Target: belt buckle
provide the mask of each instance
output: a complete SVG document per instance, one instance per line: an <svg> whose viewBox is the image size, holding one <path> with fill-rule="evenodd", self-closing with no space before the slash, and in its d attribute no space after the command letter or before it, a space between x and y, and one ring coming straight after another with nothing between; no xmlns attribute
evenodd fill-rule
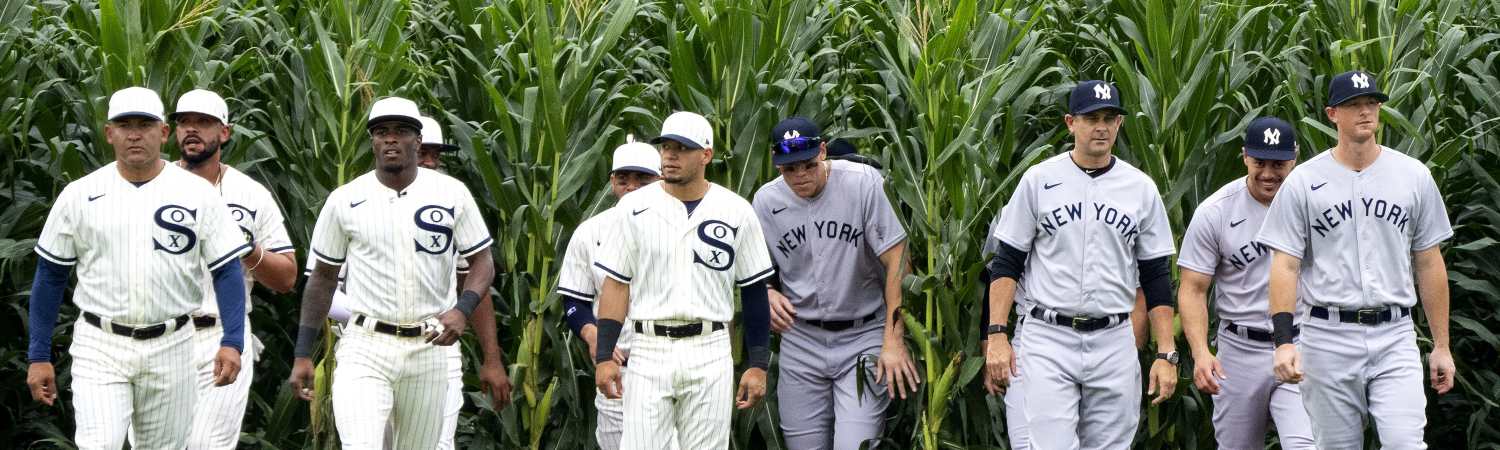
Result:
<svg viewBox="0 0 1500 450"><path fill-rule="evenodd" d="M1073 316L1071 327L1076 330L1082 330L1086 325L1089 319L1087 317L1079 316Z"/></svg>
<svg viewBox="0 0 1500 450"><path fill-rule="evenodd" d="M1364 325L1375 325L1379 324L1381 309L1361 309L1356 311L1356 323Z"/></svg>

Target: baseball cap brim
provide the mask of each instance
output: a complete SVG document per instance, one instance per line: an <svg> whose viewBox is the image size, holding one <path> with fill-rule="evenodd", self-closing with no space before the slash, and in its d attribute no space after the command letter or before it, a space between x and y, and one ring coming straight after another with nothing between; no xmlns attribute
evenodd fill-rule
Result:
<svg viewBox="0 0 1500 450"><path fill-rule="evenodd" d="M677 142L690 149L700 149L704 148L702 145L689 138L674 134L666 134L651 139L649 142L652 144L661 144L668 140Z"/></svg>
<svg viewBox="0 0 1500 450"><path fill-rule="evenodd" d="M123 112L115 115L109 118L109 121L115 121L132 117L140 117L158 121L162 121L162 117L152 113L146 112L132 111L134 112Z"/></svg>
<svg viewBox="0 0 1500 450"><path fill-rule="evenodd" d="M1288 160L1294 160L1296 157L1296 151L1292 149L1274 148L1256 148L1248 146L1244 148L1246 155L1252 158L1263 160L1273 160L1277 161Z"/></svg>
<svg viewBox="0 0 1500 450"><path fill-rule="evenodd" d="M812 159L820 153L822 147L815 147L790 153L777 153L773 154L773 165L783 165L796 163Z"/></svg>
<svg viewBox="0 0 1500 450"><path fill-rule="evenodd" d="M1103 103L1096 103L1091 105L1090 105L1073 112L1071 114L1076 116L1087 114L1104 109L1112 109L1122 114L1126 114L1126 110L1119 106Z"/></svg>
<svg viewBox="0 0 1500 450"><path fill-rule="evenodd" d="M655 176L660 176L659 172L649 168L638 166L624 166L613 169L610 173L623 172L635 172L644 173Z"/></svg>
<svg viewBox="0 0 1500 450"><path fill-rule="evenodd" d="M1383 103L1388 101L1388 96L1382 92L1377 91L1373 92L1362 92L1349 95L1338 99L1334 99L1329 102L1329 106L1338 106L1348 102L1359 97L1368 96L1373 98Z"/></svg>
<svg viewBox="0 0 1500 450"><path fill-rule="evenodd" d="M422 127L421 123L418 119L404 115L385 115L372 118L367 121L367 129L372 128L380 124L391 121L398 121L410 125L418 130Z"/></svg>
<svg viewBox="0 0 1500 450"><path fill-rule="evenodd" d="M213 114L205 112L197 111L175 111L177 112L168 113L167 118L169 120L176 121L180 117L187 114L198 114L214 118L224 124L224 121L218 117Z"/></svg>
<svg viewBox="0 0 1500 450"><path fill-rule="evenodd" d="M450 144L441 144L425 143L420 145L423 147L436 147L436 150L440 152L452 152L457 151L460 149L458 146Z"/></svg>

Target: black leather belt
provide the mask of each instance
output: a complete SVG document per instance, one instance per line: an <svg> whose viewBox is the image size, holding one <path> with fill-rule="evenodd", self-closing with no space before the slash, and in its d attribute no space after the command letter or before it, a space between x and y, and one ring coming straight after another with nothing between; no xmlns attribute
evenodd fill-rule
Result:
<svg viewBox="0 0 1500 450"><path fill-rule="evenodd" d="M1274 342L1272 331L1256 328L1238 325L1232 322L1227 322L1225 329L1231 333L1242 335L1253 341L1262 342ZM1295 339L1300 333L1300 327L1293 326L1292 335Z"/></svg>
<svg viewBox="0 0 1500 450"><path fill-rule="evenodd" d="M880 317L878 310L858 319L840 320L815 320L817 319L802 320L807 324L830 331L841 331L872 322Z"/></svg>
<svg viewBox="0 0 1500 450"><path fill-rule="evenodd" d="M1073 316L1055 312L1052 319L1048 319L1044 308L1038 306L1032 308L1030 312L1031 317L1082 332L1090 332L1106 328L1115 323L1122 323L1129 320L1129 313L1122 313L1098 317Z"/></svg>
<svg viewBox="0 0 1500 450"><path fill-rule="evenodd" d="M373 321L373 327L371 327L375 332L400 337L417 337L422 335L424 326L416 325L402 326L370 318L362 314L355 316L353 324L363 327L366 320Z"/></svg>
<svg viewBox="0 0 1500 450"><path fill-rule="evenodd" d="M1399 314L1394 314L1391 307L1386 307L1352 310L1353 311L1339 310L1336 320L1341 323L1355 323L1371 326L1389 322L1409 316L1411 312L1411 307L1399 307ZM1311 311L1312 317L1327 320L1335 320L1329 317L1331 312L1328 308L1320 306L1312 306Z"/></svg>
<svg viewBox="0 0 1500 450"><path fill-rule="evenodd" d="M216 316L208 316L192 316L192 322L197 329L210 328L216 326L218 322Z"/></svg>
<svg viewBox="0 0 1500 450"><path fill-rule="evenodd" d="M153 325L136 327L111 323L105 328L101 317L93 313L85 311L82 315L85 322L109 333L132 338L138 340L146 340L162 336L169 331L166 323L160 323ZM185 314L173 318L174 325L171 330L181 329L189 320L190 316Z"/></svg>
<svg viewBox="0 0 1500 450"><path fill-rule="evenodd" d="M650 333L645 332L645 325L641 322L634 322L634 332L672 338L680 338L693 337L705 334L709 332L723 330L726 325L722 322L713 322L709 331L705 332L702 323L696 323L673 326L653 324Z"/></svg>

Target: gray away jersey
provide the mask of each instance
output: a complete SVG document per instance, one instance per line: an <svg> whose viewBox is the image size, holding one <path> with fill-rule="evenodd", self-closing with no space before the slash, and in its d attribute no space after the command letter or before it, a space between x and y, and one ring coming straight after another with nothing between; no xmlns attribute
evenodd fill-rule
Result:
<svg viewBox="0 0 1500 450"><path fill-rule="evenodd" d="M1199 205L1185 233L1177 263L1182 268L1213 277L1215 307L1221 320L1228 320L1240 325L1270 330L1268 292L1271 249L1254 240L1269 209L1250 194L1245 176L1223 186Z"/></svg>
<svg viewBox="0 0 1500 450"><path fill-rule="evenodd" d="M836 160L829 162L831 169L826 185L816 198L806 199L795 194L780 176L757 191L753 204L782 281L782 292L797 309L799 318L818 320L840 320L860 318L883 309L885 268L878 256L906 239L906 234L885 193L881 174L875 168L862 164Z"/></svg>
<svg viewBox="0 0 1500 450"><path fill-rule="evenodd" d="M1257 238L1266 245L1301 259L1298 293L1299 303L1340 308L1354 308L1392 305L1413 306L1417 300L1412 269L1412 253L1431 248L1454 235L1443 202L1429 169L1422 162L1384 146L1374 163L1358 173L1335 161L1329 149L1293 169L1273 202Z"/></svg>
<svg viewBox="0 0 1500 450"><path fill-rule="evenodd" d="M1073 162L1068 153L1062 153L1037 164L1026 171L1002 213L995 237L1008 245L1029 253L1020 282L1032 304L1074 315L1098 316L1132 312L1139 279L1137 262L1171 255L1174 251L1172 237L1164 206L1155 184L1147 175L1117 157L1113 168L1096 178L1088 175Z"/></svg>

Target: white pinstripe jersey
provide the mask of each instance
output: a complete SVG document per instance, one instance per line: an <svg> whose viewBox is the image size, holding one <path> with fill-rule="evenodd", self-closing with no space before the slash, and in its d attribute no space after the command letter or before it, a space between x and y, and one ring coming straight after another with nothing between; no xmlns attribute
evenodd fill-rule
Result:
<svg viewBox="0 0 1500 450"><path fill-rule="evenodd" d="M626 195L616 207L620 210L610 238L605 240L604 250L596 255L595 264L610 277L630 285L629 319L634 320L705 320L727 322L732 319L735 307L734 286L743 287L763 280L775 273L760 225L749 202L722 186L713 183L690 216L683 202L664 191L664 182L659 181Z"/></svg>
<svg viewBox="0 0 1500 450"><path fill-rule="evenodd" d="M598 253L604 251L604 245L608 232L618 218L619 207L615 207L602 212L582 222L575 230L569 241L559 275L557 294L592 303L592 311L597 317L599 305L596 300L607 276L603 269L593 265ZM627 350L634 332L632 327L624 327L617 342L617 348Z"/></svg>
<svg viewBox="0 0 1500 450"><path fill-rule="evenodd" d="M382 185L373 170L334 190L328 197L314 229L312 244L313 256L323 263L343 266L349 310L382 320L399 323L415 323L453 308L456 301L456 258L470 256L493 243L472 195L460 181L438 172L419 168L413 182L400 192Z"/></svg>
<svg viewBox="0 0 1500 450"><path fill-rule="evenodd" d="M1298 288L1299 303L1328 307L1353 308L1395 305L1415 306L1417 299L1412 268L1412 253L1431 248L1454 235L1443 201L1429 170L1420 160L1382 146L1376 160L1362 171L1352 171L1333 158L1330 149L1297 166L1285 180L1269 209L1256 240L1302 260Z"/></svg>
<svg viewBox="0 0 1500 450"><path fill-rule="evenodd" d="M289 253L295 251L284 224L283 215L270 192L258 182L230 166L224 165L222 178L214 192L219 194L228 207L231 219L235 221L246 240L260 246L266 253ZM218 315L218 305L213 295L204 295L200 313L212 315ZM246 314L252 308L250 294L254 281L248 266L245 269L246 303ZM202 279L203 292L212 294L212 276Z"/></svg>
<svg viewBox="0 0 1500 450"><path fill-rule="evenodd" d="M73 298L80 309L123 324L147 324L160 322L197 310L205 296L212 297L211 285L207 292L200 281L211 277L210 272L248 251L250 247L233 222L228 208L206 180L165 161L163 169L154 179L138 187L124 179L112 162L69 184L55 202L36 246L37 254L51 262L76 267L78 281Z"/></svg>
<svg viewBox="0 0 1500 450"><path fill-rule="evenodd" d="M1093 178L1077 166L1068 153L1062 153L1037 164L1026 171L1002 212L995 236L1006 244L1029 253L1020 282L1032 303L1068 314L1098 316L1132 312L1135 302L1135 291L1139 284L1138 262L1170 255L1174 252L1173 238L1164 206L1155 183L1144 173L1117 157L1108 172Z"/></svg>

